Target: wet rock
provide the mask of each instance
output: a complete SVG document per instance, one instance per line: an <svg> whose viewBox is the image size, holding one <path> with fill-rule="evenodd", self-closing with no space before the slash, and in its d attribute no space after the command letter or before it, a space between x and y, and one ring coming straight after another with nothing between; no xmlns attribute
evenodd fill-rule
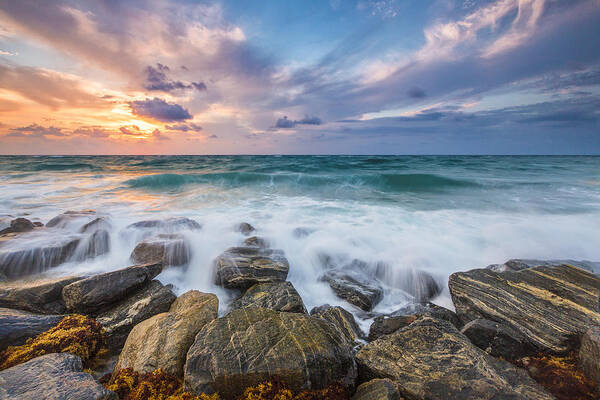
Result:
<svg viewBox="0 0 600 400"><path fill-rule="evenodd" d="M152 280L148 286L142 289L113 306L110 310L98 315L96 319L104 328L107 335L107 345L110 350L114 352L122 348L131 330L139 323L155 315L169 311L171 304L175 301L176 297L174 293L168 288L163 285L157 280Z"/></svg>
<svg viewBox="0 0 600 400"><path fill-rule="evenodd" d="M140 221L129 225L126 229L159 229L170 233L179 231L184 230L199 230L203 227L197 222L188 218L182 217L175 217L171 218L157 220L150 220Z"/></svg>
<svg viewBox="0 0 600 400"><path fill-rule="evenodd" d="M84 210L80 211L68 211L53 218L46 224L46 228L62 228L71 227L75 225L79 225L78 231L79 230L95 218L97 214L95 210Z"/></svg>
<svg viewBox="0 0 600 400"><path fill-rule="evenodd" d="M85 224L80 228L79 233L90 233L95 232L99 230L110 230L112 226L110 222L104 217L98 217Z"/></svg>
<svg viewBox="0 0 600 400"><path fill-rule="evenodd" d="M68 310L72 312L94 315L105 310L111 305L121 300L135 292L147 284L162 271L162 263L153 264L137 265L111 272L92 276L70 284L64 287L62 291L63 300Z"/></svg>
<svg viewBox="0 0 600 400"><path fill-rule="evenodd" d="M354 277L348 274L336 271L328 271L321 279L326 281L337 296L366 311L370 311L381 299L383 295L382 289L367 282Z"/></svg>
<svg viewBox="0 0 600 400"><path fill-rule="evenodd" d="M106 254L110 251L110 235L108 231L103 229L96 231L92 234L83 238L82 239L75 253L77 261L84 261L84 260Z"/></svg>
<svg viewBox="0 0 600 400"><path fill-rule="evenodd" d="M373 341L379 338L380 336L390 334L396 331L409 325L420 317L416 315L410 315L388 316L383 315L383 316L376 317L370 327L368 338L369 341Z"/></svg>
<svg viewBox="0 0 600 400"><path fill-rule="evenodd" d="M189 241L183 236L179 234L160 234L155 237L146 239L139 243L134 249L130 257L134 263L142 263L161 262L166 266L178 266L188 264L191 257L191 253Z"/></svg>
<svg viewBox="0 0 600 400"><path fill-rule="evenodd" d="M440 294L442 289L435 279L427 272L419 270L414 270L407 273L405 282L402 286L408 293L414 296L416 301L420 303L426 302Z"/></svg>
<svg viewBox="0 0 600 400"><path fill-rule="evenodd" d="M41 356L19 365L0 371L0 398L7 399L15 399L27 400L32 399L111 400L117 400L116 394L106 389L101 385L89 374L83 372L82 360L77 356L67 353L55 353Z"/></svg>
<svg viewBox="0 0 600 400"><path fill-rule="evenodd" d="M244 235L249 236L253 231L254 233L255 229L251 224L244 222L239 224L235 227L235 231L242 233Z"/></svg>
<svg viewBox="0 0 600 400"><path fill-rule="evenodd" d="M4 307L28 311L36 313L51 314L61 314L66 312L66 307L62 299L62 291L63 287L83 278L70 276L68 277L32 279L22 280L0 283L0 307Z"/></svg>
<svg viewBox="0 0 600 400"><path fill-rule="evenodd" d="M310 315L330 322L335 325L338 330L351 342L355 343L360 341L364 336L355 320L353 315L342 307L338 306L323 305L323 306L316 307L311 310Z"/></svg>
<svg viewBox="0 0 600 400"><path fill-rule="evenodd" d="M247 238L244 242L244 246L263 248L267 248L269 247L269 243L263 238L255 236L254 236Z"/></svg>
<svg viewBox="0 0 600 400"><path fill-rule="evenodd" d="M285 312L307 313L307 311L301 297L291 283L287 282L278 282L258 284L252 286L239 298L233 301L230 308L233 310L248 307L259 307Z"/></svg>
<svg viewBox="0 0 600 400"><path fill-rule="evenodd" d="M600 387L600 327L596 326L588 329L583 337L579 353L579 363L585 375L591 379Z"/></svg>
<svg viewBox="0 0 600 400"><path fill-rule="evenodd" d="M285 281L289 270L289 264L282 251L278 250L264 249L253 247L232 247L224 252L215 260L216 270L216 284L220 285L227 288L244 290L258 283Z"/></svg>
<svg viewBox="0 0 600 400"><path fill-rule="evenodd" d="M358 386L356 392L352 398L352 400L402 400L402 399L395 384L390 379L373 379Z"/></svg>
<svg viewBox="0 0 600 400"><path fill-rule="evenodd" d="M430 303L414 303L395 311L388 315L393 317L398 316L416 315L419 319L424 316L429 316L438 319L444 320L449 322L459 330L462 328L463 324L458 317L456 313L446 308Z"/></svg>
<svg viewBox="0 0 600 400"><path fill-rule="evenodd" d="M182 377L187 353L197 334L205 325L217 317L218 307L218 300L215 295L202 293L197 291L189 291L178 298L171 306L169 312L156 315L136 325L129 335L115 367L115 371L125 368L130 368L138 372L151 372L159 368L172 375Z"/></svg>
<svg viewBox="0 0 600 400"><path fill-rule="evenodd" d="M19 310L15 310L6 308L0 308L0 350L10 346L16 346L24 344L26 340L48 330L58 324L63 317L62 315L39 315Z"/></svg>
<svg viewBox="0 0 600 400"><path fill-rule="evenodd" d="M451 274L449 281L449 289L459 317L464 323L480 318L502 323L522 333L530 344L541 351L556 354L565 353L574 347L581 336L592 326L600 326L600 314L598 308L598 294L600 290L600 277L582 269L567 264L558 266L542 266L514 271L496 272L490 269L481 269Z"/></svg>
<svg viewBox="0 0 600 400"><path fill-rule="evenodd" d="M534 349L529 346L526 337L518 331L506 325L488 320L482 319L477 319L468 323L462 328L461 332L470 339L473 344L495 357L500 357L508 361L512 361L530 354Z"/></svg>
<svg viewBox="0 0 600 400"><path fill-rule="evenodd" d="M554 267L566 264L575 266L596 273L600 273L600 262L580 261L567 259L561 260L546 260L524 259L512 259L502 264L493 264L486 267L486 268L491 269L497 272L512 271L519 271L521 270L539 266Z"/></svg>
<svg viewBox="0 0 600 400"><path fill-rule="evenodd" d="M233 312L206 325L198 334L194 343L188 353L185 369L185 388L198 394L204 392L211 393L216 391L224 398L235 398L246 388L277 376L293 390L308 389L320 389L337 382L347 388L353 387L356 374L356 369L352 354L352 345L332 324L321 319L298 313L287 313L258 308L244 308Z"/></svg>
<svg viewBox="0 0 600 400"><path fill-rule="evenodd" d="M427 317L423 318L392 334L383 336L363 347L356 355L361 380L377 378L389 378L397 385L400 392L405 397L416 400L455 399L529 399L534 400L545 399L550 400L554 398L533 381L526 371L515 367L507 362L494 358L475 346L449 322Z"/></svg>
<svg viewBox="0 0 600 400"><path fill-rule="evenodd" d="M18 218L10 221L10 226L0 231L0 235L11 233L18 233L27 232L32 230L36 227L31 221L25 218Z"/></svg>
<svg viewBox="0 0 600 400"><path fill-rule="evenodd" d="M314 232L315 230L310 228L300 227L296 228L295 228L292 233L295 238L303 238L308 236Z"/></svg>

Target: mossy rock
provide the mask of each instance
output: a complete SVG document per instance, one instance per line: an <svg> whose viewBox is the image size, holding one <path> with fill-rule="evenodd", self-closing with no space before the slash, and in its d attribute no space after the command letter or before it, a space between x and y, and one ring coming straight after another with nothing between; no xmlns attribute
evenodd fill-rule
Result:
<svg viewBox="0 0 600 400"><path fill-rule="evenodd" d="M241 297L232 302L231 306L231 310L249 307L258 307L270 309L275 311L303 313L307 312L301 297L291 283L287 282L278 282L257 284L248 289Z"/></svg>

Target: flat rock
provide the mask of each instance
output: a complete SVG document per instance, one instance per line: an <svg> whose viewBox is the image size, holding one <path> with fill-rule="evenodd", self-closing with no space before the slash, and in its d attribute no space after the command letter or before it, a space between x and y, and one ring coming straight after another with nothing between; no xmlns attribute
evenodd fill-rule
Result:
<svg viewBox="0 0 600 400"><path fill-rule="evenodd" d="M358 386L352 400L400 400L402 399L395 384L390 379L373 379Z"/></svg>
<svg viewBox="0 0 600 400"><path fill-rule="evenodd" d="M337 296L358 307L366 311L370 311L381 299L383 295L383 291L380 287L376 286L352 276L338 271L328 271L321 279L326 281Z"/></svg>
<svg viewBox="0 0 600 400"><path fill-rule="evenodd" d="M491 269L497 272L512 271L518 271L529 268L540 266L547 266L545 267L558 266L565 264L572 265L593 272L597 274L600 273L600 262L583 261L566 259L558 260L547 260L525 259L511 259L502 264L493 264L486 267L486 268Z"/></svg>
<svg viewBox="0 0 600 400"><path fill-rule="evenodd" d="M534 351L529 345L526 337L518 331L504 324L484 319L476 319L466 324L460 331L470 339L473 344L495 357L500 357L509 361L513 361L528 355Z"/></svg>
<svg viewBox="0 0 600 400"><path fill-rule="evenodd" d="M95 275L70 284L64 287L62 291L63 300L66 306L69 311L92 315L97 315L98 312L104 311L111 305L126 298L147 284L162 271L162 263L137 265L111 272Z"/></svg>
<svg viewBox="0 0 600 400"><path fill-rule="evenodd" d="M115 367L114 372L124 368L130 368L139 372L151 372L159 368L172 375L183 377L184 366L186 359L186 355L198 332L208 323L216 318L218 314L218 298L213 294L207 294L193 290L181 295L171 306L169 312L156 315L136 325L129 335Z"/></svg>
<svg viewBox="0 0 600 400"><path fill-rule="evenodd" d="M203 227L197 222L188 218L182 217L174 217L158 220L147 220L141 221L128 225L126 229L159 229L164 232L171 233L183 230L199 230Z"/></svg>
<svg viewBox="0 0 600 400"><path fill-rule="evenodd" d="M332 324L321 319L298 313L287 313L258 308L246 308L233 311L224 317L216 319L204 327L198 334L188 353L184 381L186 390L190 390L197 394L218 392L222 398L234 398L242 393L245 388L276 377L285 382L292 390L311 389L320 389L337 382L348 388L353 387L356 374L356 369L352 353L352 345Z"/></svg>
<svg viewBox="0 0 600 400"><path fill-rule="evenodd" d="M244 240L244 245L250 247L267 248L270 246L269 245L268 241L263 238L257 236L253 236Z"/></svg>
<svg viewBox="0 0 600 400"><path fill-rule="evenodd" d="M18 346L24 344L26 340L48 330L58 324L64 315L41 315L29 313L24 311L5 308L0 308L0 350L10 346Z"/></svg>
<svg viewBox="0 0 600 400"><path fill-rule="evenodd" d="M164 266L178 266L188 264L191 257L190 243L185 237L179 234L159 234L157 236L145 239L136 246L131 254L130 259L135 263L141 264L157 262L162 262Z"/></svg>
<svg viewBox="0 0 600 400"><path fill-rule="evenodd" d="M216 284L220 285L227 288L244 290L258 283L285 281L289 270L289 264L282 251L278 250L264 249L253 247L232 247L224 252L215 260L216 272Z"/></svg>
<svg viewBox="0 0 600 400"><path fill-rule="evenodd" d="M496 272L490 269L481 269L451 274L449 281L449 289L459 317L465 323L475 319L481 318L503 323L523 334L529 343L539 351L557 354L565 353L577 345L580 337L591 327L600 325L600 314L598 308L598 295L600 291L600 277L577 267L564 264L557 266L541 266L514 271Z"/></svg>
<svg viewBox="0 0 600 400"><path fill-rule="evenodd" d="M384 378L392 379L404 397L416 400L455 399L480 399L484 400L501 399L513 399L550 400L555 399L534 382L526 371L515 367L507 362L494 358L475 346L449 322L427 317L423 318L392 334L383 336L363 347L356 355L361 380Z"/></svg>
<svg viewBox="0 0 600 400"><path fill-rule="evenodd" d="M37 399L90 400L117 400L117 395L113 392L107 390L101 385L89 374L83 372L82 360L77 356L67 353L53 353L38 357L19 365L0 371L0 398L4 399L25 400Z"/></svg>
<svg viewBox="0 0 600 400"><path fill-rule="evenodd" d="M579 352L579 357L580 365L586 376L591 379L600 387L600 327L592 327L584 334Z"/></svg>
<svg viewBox="0 0 600 400"><path fill-rule="evenodd" d="M107 347L114 352L120 350L124 345L128 335L135 325L155 315L169 311L171 304L175 301L176 297L174 293L168 288L163 285L157 280L152 280L150 284L132 295L117 303L108 310L98 315L96 319L104 328L107 335Z"/></svg>
<svg viewBox="0 0 600 400"><path fill-rule="evenodd" d="M307 312L301 297L291 283L287 281L285 282L277 282L257 284L251 287L239 298L233 301L230 307L231 310L249 307L257 307L271 309L275 311L305 313Z"/></svg>
<svg viewBox="0 0 600 400"><path fill-rule="evenodd" d="M63 287L78 280L83 279L80 277L71 276L67 277L31 279L20 280L0 283L0 307L4 307L46 314L62 314L66 312L66 307L62 299L62 291Z"/></svg>
<svg viewBox="0 0 600 400"><path fill-rule="evenodd" d="M311 310L310 315L316 317L320 318L332 323L350 342L356 343L363 339L364 335L357 324L353 315L342 307L338 306L323 305L323 306L316 307Z"/></svg>

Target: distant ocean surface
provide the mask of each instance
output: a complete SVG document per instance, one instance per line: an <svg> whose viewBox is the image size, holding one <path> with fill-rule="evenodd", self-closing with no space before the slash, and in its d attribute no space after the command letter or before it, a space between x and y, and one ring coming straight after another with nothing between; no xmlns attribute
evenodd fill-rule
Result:
<svg viewBox="0 0 600 400"><path fill-rule="evenodd" d="M409 301L400 289L407 270L422 270L432 274L443 286L451 272L505 262L508 258L572 259L600 261L600 157L510 156L142 156L46 157L0 156L0 214L4 226L11 217L23 216L44 222L66 210L94 209L110 215L116 232L134 221L158 217L185 216L198 221L204 228L192 237L192 262L187 270L169 269L159 277L164 283L173 283L178 292L193 289L216 292L226 306L230 295L213 285L211 261L225 249L241 243L244 237L231 229L237 223L248 222L257 228L256 234L270 239L272 247L284 250L290 264L289 278L303 297L308 308L325 303L346 305L319 279L324 254L342 263L357 260L364 261L364 267L386 264L391 272L385 283L386 296L376 310L384 312L396 309ZM70 263L57 268L55 273L92 272L116 269L125 266L135 243L120 240L118 235L113 235L112 251L106 256L79 264ZM450 304L447 292L435 301L443 305ZM294 235L295 228L302 228L308 235Z"/></svg>

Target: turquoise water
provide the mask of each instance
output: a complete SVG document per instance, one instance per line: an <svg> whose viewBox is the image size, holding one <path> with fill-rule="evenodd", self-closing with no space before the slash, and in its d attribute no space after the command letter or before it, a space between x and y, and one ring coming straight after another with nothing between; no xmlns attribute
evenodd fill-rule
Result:
<svg viewBox="0 0 600 400"><path fill-rule="evenodd" d="M336 257L340 263L354 259L366 261L367 277L369 266L384 263L389 266L389 292L379 309L392 309L407 300L402 292L395 291L408 270L420 269L431 273L443 284L451 272L503 262L510 258L566 258L600 261L600 157L447 156L129 156L83 157L12 157L0 157L0 217L25 215L44 222L60 212L75 209L94 209L111 215L116 233L129 223L148 217L187 216L203 224L204 228L193 241L193 261L185 273L167 271L160 279L173 283L182 291L191 288L218 291L211 282L211 260L227 247L240 243L244 238L230 227L245 220L258 228L257 233L270 239L275 246L284 250L291 264L290 278L309 306L338 301L317 278L320 273L319 257L326 254ZM115 239L113 251L105 258L78 265L61 266L58 271L89 271L114 269L124 265L135 243ZM313 233L300 239L292 234L299 226ZM446 305L448 296L442 296L436 301ZM226 303L228 294L219 292Z"/></svg>

